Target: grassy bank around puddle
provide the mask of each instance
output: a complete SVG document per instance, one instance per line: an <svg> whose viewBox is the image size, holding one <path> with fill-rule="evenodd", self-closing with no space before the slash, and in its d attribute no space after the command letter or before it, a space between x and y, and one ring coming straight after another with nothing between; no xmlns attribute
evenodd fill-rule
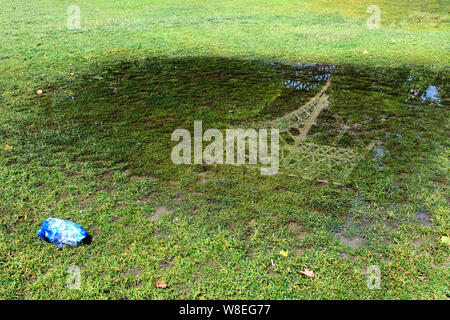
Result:
<svg viewBox="0 0 450 320"><path fill-rule="evenodd" d="M366 1L337 1L217 2L199 1L186 4L177 1L81 2L82 30L66 30L65 11L70 2L33 4L18 0L1 11L4 48L1 52L0 165L0 230L1 298L37 299L67 298L78 299L242 299L448 299L448 245L441 242L441 237L449 235L448 202L448 18L442 1L380 1L382 29L367 30ZM329 102L308 134L308 142L320 146L356 150L361 156L346 179L338 179L331 172L317 170L310 179L282 168L278 176L261 176L257 167L221 165L174 165L169 157L174 144L169 138L174 129L184 128L192 132L194 120L202 120L204 129L238 127L275 119L304 105L326 84L319 67L334 66L326 73L331 85L326 91ZM84 226L94 239L90 245L59 249L38 239L37 232L42 221L51 216L72 220ZM81 290L67 289L68 267L79 266L81 273ZM368 289L369 267L380 268L381 289ZM305 268L314 270L314 280L297 273ZM161 290L154 285L157 280L165 281L169 287Z"/></svg>

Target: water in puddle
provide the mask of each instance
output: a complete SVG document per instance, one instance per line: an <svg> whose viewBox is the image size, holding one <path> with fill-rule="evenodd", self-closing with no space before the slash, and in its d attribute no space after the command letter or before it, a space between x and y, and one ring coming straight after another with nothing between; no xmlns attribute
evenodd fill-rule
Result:
<svg viewBox="0 0 450 320"><path fill-rule="evenodd" d="M296 145L301 141L302 146L294 157L289 158L289 166L290 170L296 166L301 176L320 177L329 177L330 172L339 173L346 172L351 173L355 164L366 149L372 152L371 157L377 169L382 170L387 167L386 158L391 154L389 138L404 142L411 136L416 143L421 143L422 125L417 125L423 118L440 111L435 108L442 105L442 97L447 94L443 88L448 75L425 74L425 72L402 69L382 69L346 66L311 64L297 64L292 71L283 71L283 89L279 97L272 102L271 107L281 109L283 105L291 104L291 108L284 114L293 114L287 118L279 117L274 123L292 122L284 133L281 129L283 141ZM321 97L327 96L323 106L302 112L293 111L295 105L300 109L318 96L311 98L329 84ZM404 116L404 110L409 110L412 115ZM304 161L296 161L304 154ZM394 151L398 157L399 149ZM299 95L306 99L301 101ZM314 113L320 114L314 118Z"/></svg>
<svg viewBox="0 0 450 320"><path fill-rule="evenodd" d="M421 95L422 101L426 102L428 100L440 105L440 99L439 94L438 87L434 86L435 85L430 85L422 95L422 97Z"/></svg>
<svg viewBox="0 0 450 320"><path fill-rule="evenodd" d="M426 137L442 126L438 120L439 113L445 112L448 99L448 74L426 72L418 70L369 68L344 65L263 63L254 61L213 58L184 58L180 59L156 59L134 64L119 65L85 77L67 88L59 88L63 94L75 92L75 99L66 100L54 95L49 105L59 108L58 112L71 112L69 119L78 126L86 137L102 132L113 132L114 138L111 142L111 150L117 150L117 157L143 168L143 173L150 173L158 170L165 172L183 171L180 165L171 171L166 168L174 168L169 156L173 145L169 135L177 128L192 128L194 120L202 120L204 129L211 128L248 127L255 123L276 120L306 105L329 83L324 93L327 99L322 102L320 111L314 119L312 111L300 120L307 126L288 127L287 135L301 136L307 128L304 141L317 150L335 157L338 149L363 150L376 141L383 141L382 145L372 145L366 158L384 158L385 151L390 150L392 158L400 151L386 142L386 136L394 137L401 131L401 138L395 141L406 145L411 137L416 143L424 143ZM333 167L334 172L340 172L341 168ZM342 158L354 155L342 153ZM74 124L67 122L67 129ZM309 161L318 155L313 153ZM93 124L101 122L103 127Z"/></svg>
<svg viewBox="0 0 450 320"><path fill-rule="evenodd" d="M308 91L318 89L330 79L332 71L336 69L334 65L319 65L297 64L296 67L297 71L289 73L284 73L286 74L292 77L292 78L284 81L284 87L288 89L301 90Z"/></svg>

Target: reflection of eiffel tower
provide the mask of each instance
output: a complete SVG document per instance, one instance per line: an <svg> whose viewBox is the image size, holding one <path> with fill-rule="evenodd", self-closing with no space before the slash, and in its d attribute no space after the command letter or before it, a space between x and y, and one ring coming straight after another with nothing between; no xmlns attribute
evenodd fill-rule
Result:
<svg viewBox="0 0 450 320"><path fill-rule="evenodd" d="M274 128L279 129L281 139L285 142L280 148L280 168L289 175L312 179L318 177L332 177L340 179L345 179L353 170L360 158L359 153L352 149L323 145L307 142L307 135L312 126L316 121L321 111L328 107L328 97L325 93L331 83L329 79L322 89L308 102L294 111L287 114L280 118L262 123L257 126L260 128ZM283 133L289 135L293 142L282 138Z"/></svg>
<svg viewBox="0 0 450 320"><path fill-rule="evenodd" d="M321 111L328 106L328 96L324 94L330 84L330 80L328 80L324 87L307 103L298 109L282 117L275 120L269 121L263 126L270 127L279 129L280 133L288 133L294 140L296 145L306 138L307 133L316 120Z"/></svg>

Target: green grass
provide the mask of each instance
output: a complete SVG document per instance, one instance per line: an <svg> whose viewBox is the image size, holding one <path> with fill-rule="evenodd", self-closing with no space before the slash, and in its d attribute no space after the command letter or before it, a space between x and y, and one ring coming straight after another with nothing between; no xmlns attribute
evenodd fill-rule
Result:
<svg viewBox="0 0 450 320"><path fill-rule="evenodd" d="M0 27L2 31L0 133L0 298L5 299L336 299L449 299L449 247L439 239L449 234L448 199L448 79L448 2L444 1L210 1L78 1L82 14L82 30L66 30L65 11L71 1L53 2L16 1L2 5ZM321 114L309 137L313 143L357 149L376 141L388 152L376 163L368 152L346 181L335 180L319 172L319 177L312 180L289 176L289 171L267 178L250 166L173 165L170 159L172 130L179 128L193 129L193 120L202 120L205 128L226 128L275 118L300 106L315 93L284 88L283 81L297 78L290 61L336 63L329 90L330 107ZM83 225L94 238L90 245L60 249L39 239L36 234L43 220L51 216L68 219ZM382 30L367 30L365 9L372 4L381 6ZM430 84L440 87L441 105L415 98L410 89L423 93ZM381 269L381 290L368 290L365 271L373 264ZM72 264L81 268L81 290L66 288L67 270ZM316 279L309 279L297 273L305 267L314 270ZM158 280L164 280L169 288L159 289L153 285ZM151 219L155 211L167 213L157 220ZM288 257L280 257L279 250L288 250ZM266 63L284 60L287 64Z"/></svg>

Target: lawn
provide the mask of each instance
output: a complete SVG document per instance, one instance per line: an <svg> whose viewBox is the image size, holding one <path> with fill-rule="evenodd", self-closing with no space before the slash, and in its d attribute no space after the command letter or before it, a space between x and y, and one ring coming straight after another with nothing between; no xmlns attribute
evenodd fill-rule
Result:
<svg viewBox="0 0 450 320"><path fill-rule="evenodd" d="M3 4L0 14L1 45L0 56L0 299L449 299L449 244L441 240L450 235L448 179L449 161L449 1L279 1L105 1L79 1L81 29L67 29L69 1L16 1ZM193 131L194 120L202 120L204 129L248 128L282 117L317 98L323 88L323 109L309 130L306 144L317 149L302 150L274 176L261 176L258 165L175 165L171 160L171 133L179 127ZM60 249L39 239L36 233L44 220L52 216L80 223L92 236L91 244ZM374 4L380 8L381 28L369 29L367 8ZM282 157L291 157L291 134L282 133ZM67 285L74 269L80 270L80 287L76 290ZM299 273L306 268L315 271L313 280ZM156 288L155 282L165 281L167 288Z"/></svg>

